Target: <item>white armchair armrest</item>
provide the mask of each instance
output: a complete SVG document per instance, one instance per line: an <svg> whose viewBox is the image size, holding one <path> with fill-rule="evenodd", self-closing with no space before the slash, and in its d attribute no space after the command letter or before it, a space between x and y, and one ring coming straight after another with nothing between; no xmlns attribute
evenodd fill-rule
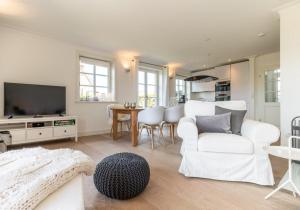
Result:
<svg viewBox="0 0 300 210"><path fill-rule="evenodd" d="M270 145L270 144L275 142L278 141L279 137L280 137L280 133L279 129L275 126L270 124L252 120L245 120L243 123L241 130L241 134L249 139L255 143L253 144L264 146Z"/></svg>
<svg viewBox="0 0 300 210"><path fill-rule="evenodd" d="M195 122L192 118L184 117L185 118L181 118L178 124L177 130L178 136L182 138L183 140L183 144L184 150L188 149L189 150L197 150L198 142L198 130Z"/></svg>

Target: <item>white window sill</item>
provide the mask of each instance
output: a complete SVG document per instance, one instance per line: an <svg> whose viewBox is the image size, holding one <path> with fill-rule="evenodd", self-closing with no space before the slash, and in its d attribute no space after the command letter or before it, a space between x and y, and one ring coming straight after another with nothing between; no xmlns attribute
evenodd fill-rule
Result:
<svg viewBox="0 0 300 210"><path fill-rule="evenodd" d="M86 104L91 103L101 103L99 104L103 103L101 104L108 103L117 103L117 101L75 101L75 103L88 103Z"/></svg>

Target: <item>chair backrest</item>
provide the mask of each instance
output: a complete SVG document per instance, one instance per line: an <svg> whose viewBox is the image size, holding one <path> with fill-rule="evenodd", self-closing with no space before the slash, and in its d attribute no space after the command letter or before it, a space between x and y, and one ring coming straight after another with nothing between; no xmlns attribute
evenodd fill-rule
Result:
<svg viewBox="0 0 300 210"><path fill-rule="evenodd" d="M190 117L195 119L195 117L196 115L201 116L210 116L215 115L215 106L219 106L225 108L235 110L247 110L246 103L245 101L227 101L209 102L201 101L189 100L185 105L184 111L186 117Z"/></svg>
<svg viewBox="0 0 300 210"><path fill-rule="evenodd" d="M108 119L112 119L113 115L112 110L112 108L116 107L120 108L125 107L121 104L111 104L107 105L107 113Z"/></svg>
<svg viewBox="0 0 300 210"><path fill-rule="evenodd" d="M152 108L147 108L144 110L140 112L139 111L138 118L138 122L140 123L144 123L150 125L155 125L159 124L163 121L165 108L161 106L157 106Z"/></svg>
<svg viewBox="0 0 300 210"><path fill-rule="evenodd" d="M184 105L182 104L178 104L178 105L171 107L167 108L164 113L164 120L165 122L174 123L178 122L184 115Z"/></svg>

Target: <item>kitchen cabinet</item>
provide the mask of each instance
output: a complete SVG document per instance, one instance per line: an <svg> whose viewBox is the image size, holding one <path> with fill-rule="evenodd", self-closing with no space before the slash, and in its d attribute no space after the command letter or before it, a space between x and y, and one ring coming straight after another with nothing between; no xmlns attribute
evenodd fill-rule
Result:
<svg viewBox="0 0 300 210"><path fill-rule="evenodd" d="M202 75L212 76L217 77L219 81L225 81L230 80L230 77L231 65L224 65L226 66L222 66L216 67L212 69L202 71L198 72L192 74L193 76Z"/></svg>
<svg viewBox="0 0 300 210"><path fill-rule="evenodd" d="M207 82L193 81L192 84L192 90L190 91L195 92L206 92L215 91L215 81Z"/></svg>
<svg viewBox="0 0 300 210"><path fill-rule="evenodd" d="M231 65L226 65L224 66L215 67L214 70L214 76L218 78L219 81L228 81L232 78L230 78L231 72Z"/></svg>
<svg viewBox="0 0 300 210"><path fill-rule="evenodd" d="M203 75L211 76L215 76L215 69L208 69L210 70L206 70L193 73L192 76Z"/></svg>
<svg viewBox="0 0 300 210"><path fill-rule="evenodd" d="M231 100L242 100L246 101L248 111L252 108L250 107L251 97L251 92L250 69L249 62L247 61L245 62L237 63L231 65Z"/></svg>

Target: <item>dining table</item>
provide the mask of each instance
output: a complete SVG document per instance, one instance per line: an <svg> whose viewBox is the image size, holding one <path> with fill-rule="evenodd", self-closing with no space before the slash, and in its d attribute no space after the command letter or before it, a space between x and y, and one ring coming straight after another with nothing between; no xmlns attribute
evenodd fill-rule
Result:
<svg viewBox="0 0 300 210"><path fill-rule="evenodd" d="M130 115L131 127L131 140L132 146L137 146L138 144L138 113L144 109L138 107L134 108L116 107L112 107L111 109L113 114L113 130L112 134L113 140L117 140L118 138L118 114L128 114Z"/></svg>

